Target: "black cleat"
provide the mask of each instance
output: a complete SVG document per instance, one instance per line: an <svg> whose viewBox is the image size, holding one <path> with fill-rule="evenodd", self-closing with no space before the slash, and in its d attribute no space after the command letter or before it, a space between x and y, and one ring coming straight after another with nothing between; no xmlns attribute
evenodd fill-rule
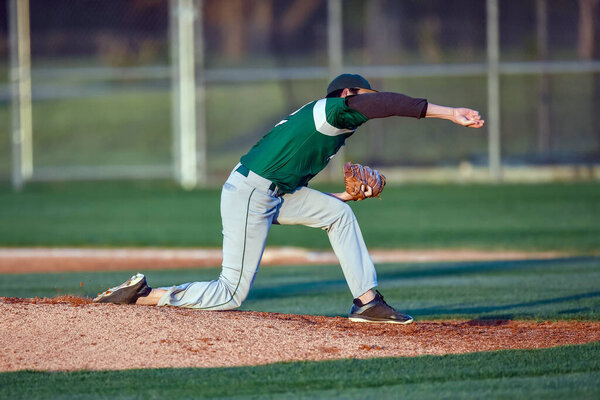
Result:
<svg viewBox="0 0 600 400"><path fill-rule="evenodd" d="M100 303L130 304L134 304L139 297L143 297L148 295L152 289L148 285L145 277L142 273L138 273L117 287L111 288L97 296L93 301Z"/></svg>
<svg viewBox="0 0 600 400"><path fill-rule="evenodd" d="M370 302L366 304L362 304L358 299L354 299L354 304L350 310L349 319L355 322L382 323L409 324L413 322L413 318L410 316L397 311L386 303L382 295L376 290L376 297Z"/></svg>

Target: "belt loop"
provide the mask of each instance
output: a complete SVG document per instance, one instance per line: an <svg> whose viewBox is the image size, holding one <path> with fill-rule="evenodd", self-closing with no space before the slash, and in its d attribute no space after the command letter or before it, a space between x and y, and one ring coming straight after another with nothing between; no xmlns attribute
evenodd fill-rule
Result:
<svg viewBox="0 0 600 400"><path fill-rule="evenodd" d="M239 167L237 167L236 171L240 173L242 175L246 177L248 177L249 173L249 169L242 164L240 164Z"/></svg>
<svg viewBox="0 0 600 400"><path fill-rule="evenodd" d="M272 196L277 197L283 194L280 190L275 183L255 173L241 163L234 170L239 173L246 178L246 182L258 188L261 188L266 191L270 191Z"/></svg>

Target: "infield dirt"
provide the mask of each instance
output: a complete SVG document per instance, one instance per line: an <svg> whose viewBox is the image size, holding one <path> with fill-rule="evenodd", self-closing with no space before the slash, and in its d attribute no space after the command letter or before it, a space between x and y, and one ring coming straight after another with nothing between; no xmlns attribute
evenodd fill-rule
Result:
<svg viewBox="0 0 600 400"><path fill-rule="evenodd" d="M345 358L402 357L510 349L540 348L571 344L580 344L600 340L600 322L544 322L499 320L445 321L417 321L411 325L368 324L354 323L344 318L241 311L198 311L187 309L162 307L126 306L91 303L91 299L69 296L52 298L0 298L0 310L3 320L0 326L0 371L33 370L114 370L135 368L204 367L255 365L284 361L316 360Z"/></svg>

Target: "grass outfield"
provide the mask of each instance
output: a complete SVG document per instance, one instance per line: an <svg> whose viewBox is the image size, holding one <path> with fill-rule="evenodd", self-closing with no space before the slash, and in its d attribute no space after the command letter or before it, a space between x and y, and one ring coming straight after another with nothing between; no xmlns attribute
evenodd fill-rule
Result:
<svg viewBox="0 0 600 400"><path fill-rule="evenodd" d="M556 399L570 398L585 399L597 399L600 394L600 343L538 350L520 350L424 357L291 363L283 363L253 367L202 369L171 369L60 373L32 372L0 373L0 397L8 399L128 399L257 398L344 398L348 399L391 398L439 399L444 398L529 399L533 398Z"/></svg>
<svg viewBox="0 0 600 400"><path fill-rule="evenodd" d="M418 320L444 318L574 319L599 320L600 310L600 258L592 255L600 249L600 184L580 184L528 185L405 185L386 188L383 201L372 200L353 204L369 247L408 248L473 247L490 249L550 250L569 252L580 256L560 259L494 262L389 264L377 265L381 290L391 304L414 315ZM297 398L599 398L600 392L600 343L579 346L429 357L289 363L243 368L142 370L111 372L48 373L27 371L0 374L0 398L59 398ZM29 185L22 194L0 189L0 246L220 246L219 190L183 191L170 183L97 183ZM308 267L262 267L243 309L304 314L346 315L352 301L339 267L312 266ZM0 275L0 296L28 297L67 294L91 296L126 279L132 271L56 274ZM274 227L268 244L329 248L325 235L319 230L297 227ZM186 269L182 270L146 271L151 285L156 286L216 278L218 269Z"/></svg>
<svg viewBox="0 0 600 400"><path fill-rule="evenodd" d="M371 200L352 204L369 248L465 248L562 251L577 254L591 254L600 251L600 185L596 183L572 183L565 184L509 185L417 185L389 186L383 194L383 201ZM219 213L220 189L209 189L186 192L168 182L98 182L94 183L29 184L22 193L15 193L7 186L0 189L0 246L168 246L221 247L221 225ZM278 246L287 245L329 249L330 245L325 234L319 229L274 226L268 244ZM324 190L343 191L341 184L335 187L319 187Z"/></svg>
<svg viewBox="0 0 600 400"><path fill-rule="evenodd" d="M377 266L380 290L391 304L419 319L479 318L534 319L600 319L600 257L579 257L555 260L538 260L490 262L406 264L383 264ZM300 267L264 267L259 270L254 286L241 309L249 310L301 314L314 314L330 316L345 316L351 305L351 296L339 266L304 266ZM133 271L95 272L44 274L0 275L0 297L50 297L60 294L71 294L91 297L108 287L117 285L129 277ZM158 287L193 281L213 280L218 276L219 269L183 269L185 270L144 271L151 286Z"/></svg>

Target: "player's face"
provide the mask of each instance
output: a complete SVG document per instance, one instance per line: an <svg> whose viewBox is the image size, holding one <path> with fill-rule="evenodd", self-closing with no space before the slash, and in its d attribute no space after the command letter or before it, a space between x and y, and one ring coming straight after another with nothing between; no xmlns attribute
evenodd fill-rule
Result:
<svg viewBox="0 0 600 400"><path fill-rule="evenodd" d="M368 89L360 88L353 88L351 89L344 89L344 90L340 96L340 97L344 98L348 96L355 95L357 95L369 93L374 93L377 91Z"/></svg>
<svg viewBox="0 0 600 400"><path fill-rule="evenodd" d="M375 93L376 91L374 90L359 88L356 94L362 94L371 93Z"/></svg>

